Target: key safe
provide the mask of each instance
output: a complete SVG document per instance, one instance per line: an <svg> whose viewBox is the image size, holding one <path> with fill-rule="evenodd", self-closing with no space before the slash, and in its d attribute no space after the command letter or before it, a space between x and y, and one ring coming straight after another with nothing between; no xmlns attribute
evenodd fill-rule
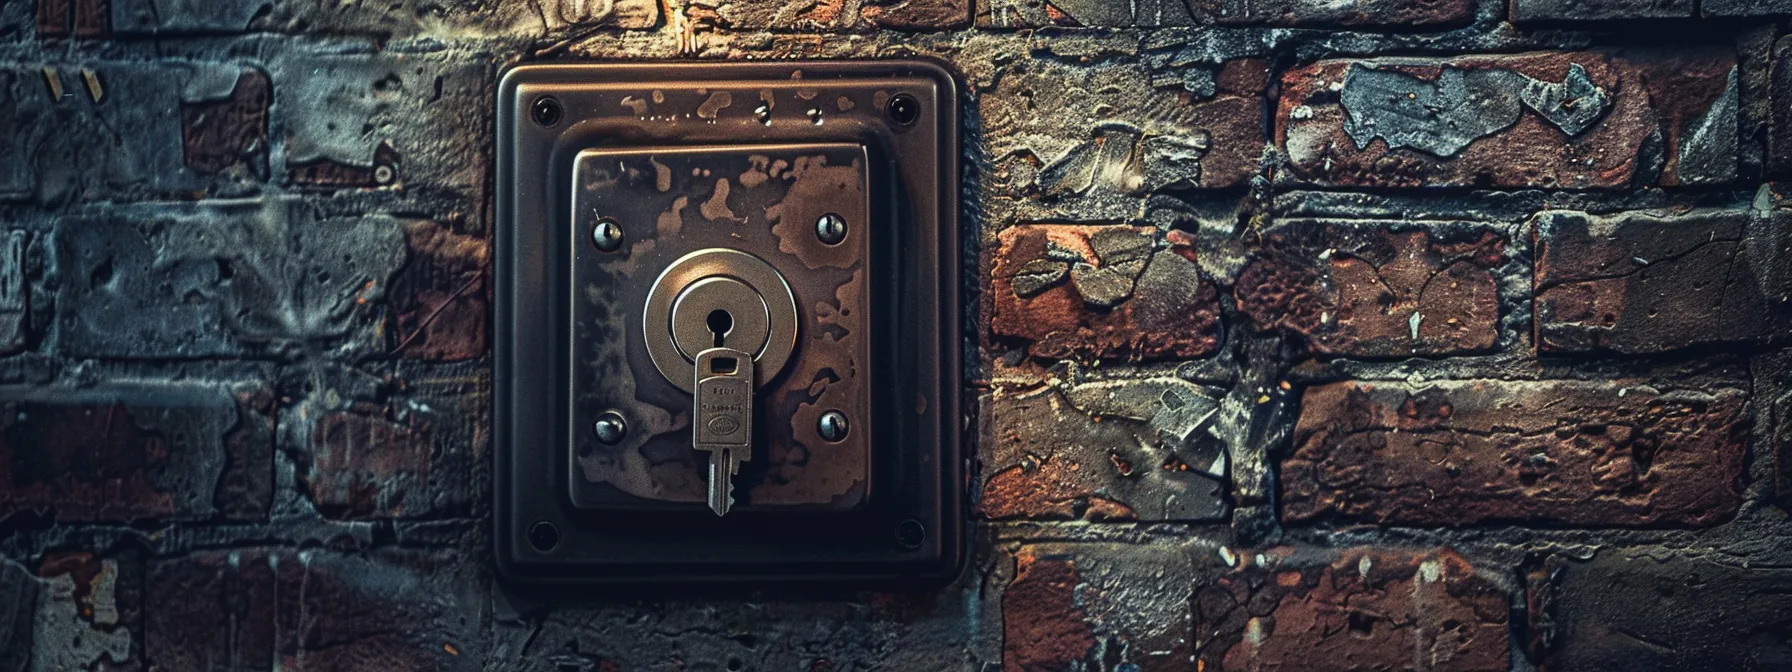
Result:
<svg viewBox="0 0 1792 672"><path fill-rule="evenodd" d="M921 580L950 578L962 558L963 517L960 302L958 96L953 76L930 62L603 64L524 65L508 70L497 93L498 183L495 279L495 545L500 573L514 584L560 585L652 582Z"/></svg>

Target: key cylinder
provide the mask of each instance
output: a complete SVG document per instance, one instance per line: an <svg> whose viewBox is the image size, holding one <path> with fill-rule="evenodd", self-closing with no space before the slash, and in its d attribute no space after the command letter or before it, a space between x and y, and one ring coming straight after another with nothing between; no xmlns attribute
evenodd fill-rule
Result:
<svg viewBox="0 0 1792 672"><path fill-rule="evenodd" d="M669 265L650 288L643 316L644 341L653 363L668 380L689 394L694 392L695 360L705 350L723 346L752 354L757 386L766 384L781 371L791 357L798 337L798 316L794 294L782 275L767 262L747 252L711 247L688 254ZM720 311L728 325L718 333L714 321Z"/></svg>

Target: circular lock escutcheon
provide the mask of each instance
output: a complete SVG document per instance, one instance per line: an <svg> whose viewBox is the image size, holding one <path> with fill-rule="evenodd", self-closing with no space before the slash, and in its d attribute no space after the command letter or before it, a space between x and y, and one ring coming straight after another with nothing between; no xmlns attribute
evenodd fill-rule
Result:
<svg viewBox="0 0 1792 672"><path fill-rule="evenodd" d="M721 309L729 313L731 328L725 332L725 346L754 353L758 385L773 379L788 361L796 343L798 326L795 296L779 271L755 255L731 249L712 248L690 252L667 266L651 286L643 313L643 339L654 366L672 383L687 393L694 391L696 354L713 345L714 333L707 324L711 313Z"/></svg>

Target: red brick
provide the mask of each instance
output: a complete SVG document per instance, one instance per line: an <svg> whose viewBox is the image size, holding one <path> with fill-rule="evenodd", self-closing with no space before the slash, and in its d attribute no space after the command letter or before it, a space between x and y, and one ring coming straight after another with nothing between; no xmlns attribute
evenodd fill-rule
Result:
<svg viewBox="0 0 1792 672"><path fill-rule="evenodd" d="M1023 391L997 390L985 398L982 414L989 433L984 442L984 481L977 507L980 514L992 519L1189 520L1218 518L1228 511L1221 494L1226 467L1224 446L1204 432L1218 404L1212 393L1178 379L1160 378L1078 385Z"/></svg>
<svg viewBox="0 0 1792 672"><path fill-rule="evenodd" d="M1000 596L1003 621L1003 670L1018 672L1056 672L1069 669L1129 669L1141 672L1187 671L1192 652L1188 635L1191 628L1189 599L1194 580L1192 564L1186 552L1176 548L1098 544L1031 544L1016 551L1014 577Z"/></svg>
<svg viewBox="0 0 1792 672"><path fill-rule="evenodd" d="M1214 285L1202 276L1193 260L1195 249L1184 234L1172 231L1166 238L1151 227L1035 224L1010 227L1000 233L990 263L990 329L997 339L1011 339L1026 346L1029 355L1049 359L1098 359L1151 360L1199 357L1213 353L1219 342L1219 306Z"/></svg>
<svg viewBox="0 0 1792 672"><path fill-rule="evenodd" d="M1424 356L1473 353L1492 349L1497 341L1500 311L1496 273L1510 261L1506 238L1491 227L1470 224L1431 229L1391 222L1340 222L1289 220L1268 229L1234 284L1237 307L1261 329L1281 329L1301 336L1309 349L1319 353L1369 357Z"/></svg>
<svg viewBox="0 0 1792 672"><path fill-rule="evenodd" d="M1209 672L1297 670L1319 672L1334 670L1378 670L1503 671L1509 669L1508 597L1496 582L1480 574L1466 559L1448 549L1420 553L1393 549L1349 549L1338 551L1300 551L1278 547L1261 553L1227 552L1237 566L1197 592L1194 605L1198 668Z"/></svg>
<svg viewBox="0 0 1792 672"><path fill-rule="evenodd" d="M1792 272L1786 269L1785 251L1792 242L1792 220L1782 211L1697 210L1682 214L1642 213L1596 216L1578 212L1544 212L1534 218L1537 253L1535 270L1536 324L1539 349L1555 352L1615 351L1625 353L1655 353L1706 343L1759 341L1783 334L1792 324Z"/></svg>
<svg viewBox="0 0 1792 672"><path fill-rule="evenodd" d="M1281 466L1283 517L1290 523L1332 521L1431 526L1467 526L1492 522L1546 523L1574 526L1705 526L1727 519L1738 509L1748 427L1745 392L1727 387L1703 392L1657 390L1638 381L1528 381L1478 380L1422 384L1343 382L1306 389L1294 435L1294 452Z"/></svg>
<svg viewBox="0 0 1792 672"><path fill-rule="evenodd" d="M36 9L36 33L39 39L67 37L70 33L74 0L37 0Z"/></svg>
<svg viewBox="0 0 1792 672"><path fill-rule="evenodd" d="M268 147L268 116L271 99L271 85L266 74L259 70L245 70L239 75L229 97L219 100L181 103L183 148L186 165L201 174L216 174L238 166L258 177L265 177Z"/></svg>
<svg viewBox="0 0 1792 672"><path fill-rule="evenodd" d="M971 17L970 0L895 0L889 2L867 3L860 12L866 21L881 28L901 30L943 30L969 25Z"/></svg>
<svg viewBox="0 0 1792 672"><path fill-rule="evenodd" d="M109 0L74 0L74 14L73 21L74 33L77 37L86 38L104 37L110 33L110 18L111 10Z"/></svg>
<svg viewBox="0 0 1792 672"><path fill-rule="evenodd" d="M1552 52L1429 59L1399 58L1328 60L1291 70L1284 74L1275 137L1289 163L1284 182L1324 186L1625 188L1646 181L1666 186L1728 182L1735 178L1737 147L1734 129L1737 100L1734 50L1727 48L1689 48L1680 50ZM1651 177L1650 166L1663 161L1659 178Z"/></svg>
<svg viewBox="0 0 1792 672"><path fill-rule="evenodd" d="M311 431L312 463L302 479L319 509L328 517L408 516L433 510L432 461L436 442L428 420L420 420L415 424L391 420L379 408L360 405L350 410L329 413L320 418Z"/></svg>
<svg viewBox="0 0 1792 672"><path fill-rule="evenodd" d="M487 355L490 306L486 279L490 261L489 244L482 238L456 233L437 222L413 220L404 223L411 257L392 284L389 336L394 340L393 349L407 358L435 361L453 361L479 358Z"/></svg>
<svg viewBox="0 0 1792 672"><path fill-rule="evenodd" d="M45 511L62 521L125 521L146 518L202 519L217 516L245 520L264 515L271 496L271 421L255 407L194 388L152 388L114 392L5 390L0 398L0 516L20 510Z"/></svg>

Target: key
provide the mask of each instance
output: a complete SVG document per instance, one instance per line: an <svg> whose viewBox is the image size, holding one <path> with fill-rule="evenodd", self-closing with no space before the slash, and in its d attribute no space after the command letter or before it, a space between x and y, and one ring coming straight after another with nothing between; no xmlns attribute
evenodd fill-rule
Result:
<svg viewBox="0 0 1792 672"><path fill-rule="evenodd" d="M715 347L701 351L696 358L696 383L694 387L694 449L710 452L707 505L719 516L726 515L732 505L732 478L738 471L740 463L750 460L755 382L752 356L748 353L724 347Z"/></svg>

